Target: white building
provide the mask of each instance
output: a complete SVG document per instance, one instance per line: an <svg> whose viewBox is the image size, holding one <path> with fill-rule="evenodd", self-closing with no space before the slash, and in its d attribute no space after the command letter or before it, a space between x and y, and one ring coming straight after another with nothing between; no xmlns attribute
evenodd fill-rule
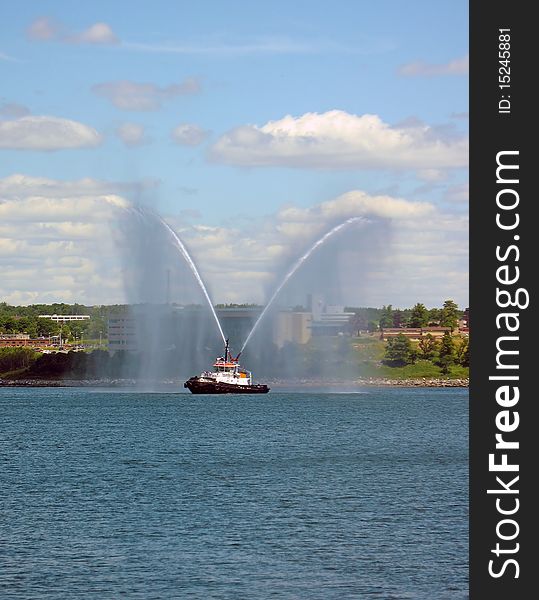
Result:
<svg viewBox="0 0 539 600"><path fill-rule="evenodd" d="M53 315L39 315L38 318L46 318L56 322L61 322L80 321L89 320L91 315L61 315L55 314Z"/></svg>

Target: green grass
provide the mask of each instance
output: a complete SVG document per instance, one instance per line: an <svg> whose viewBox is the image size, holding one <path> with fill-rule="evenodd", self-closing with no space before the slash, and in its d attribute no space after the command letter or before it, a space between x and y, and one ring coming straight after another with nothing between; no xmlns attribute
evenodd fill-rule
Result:
<svg viewBox="0 0 539 600"><path fill-rule="evenodd" d="M385 343L376 336L350 338L350 346L357 368L354 376L369 377L378 377L394 379L439 378L461 379L469 377L469 368L458 365L452 365L447 375L442 374L440 367L429 361L419 359L416 363L400 367L393 367L382 364L385 352Z"/></svg>

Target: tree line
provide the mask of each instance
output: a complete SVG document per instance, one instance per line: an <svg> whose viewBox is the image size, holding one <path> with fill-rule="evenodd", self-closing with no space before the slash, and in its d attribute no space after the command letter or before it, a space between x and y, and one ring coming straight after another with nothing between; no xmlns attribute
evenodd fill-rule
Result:
<svg viewBox="0 0 539 600"><path fill-rule="evenodd" d="M456 342L450 332L445 332L440 341L436 340L432 335L428 334L420 339L417 345L413 345L410 339L401 334L387 340L383 363L389 366L396 367L414 363L419 359L430 361L440 367L442 374L448 374L452 365L460 365L464 367L469 367L469 341L467 337L460 338Z"/></svg>
<svg viewBox="0 0 539 600"><path fill-rule="evenodd" d="M463 312L452 299L448 299L443 304L442 308L427 308L421 303L416 303L412 308L400 309L395 309L390 305L385 305L381 308L362 308L346 307L347 312L355 312L350 321L351 332L368 331L373 332L380 329L405 327L410 328L418 328L430 326L436 326L449 327L452 331L457 329L459 319L463 317Z"/></svg>
<svg viewBox="0 0 539 600"><path fill-rule="evenodd" d="M56 303L50 304L36 304L28 306L15 306L2 302L0 306L0 334L12 334L23 333L27 334L32 338L48 337L61 335L64 340L79 338L94 339L100 338L100 334L105 338L107 331L107 323L109 316L124 311L127 307L123 305L99 306L87 306L79 304ZM59 323L50 319L39 318L39 314L76 315L89 314L91 319L83 321L73 321L65 323Z"/></svg>

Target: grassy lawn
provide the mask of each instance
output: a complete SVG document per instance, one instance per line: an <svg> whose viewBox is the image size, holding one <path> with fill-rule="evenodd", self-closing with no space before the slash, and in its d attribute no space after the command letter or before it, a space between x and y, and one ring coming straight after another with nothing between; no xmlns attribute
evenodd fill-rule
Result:
<svg viewBox="0 0 539 600"><path fill-rule="evenodd" d="M381 364L385 351L385 343L376 336L350 338L350 344L358 369L357 375L364 377L379 377L395 379L436 378L452 378L456 379L469 377L469 368L458 365L451 366L449 374L443 376L440 367L429 361L419 360L415 363L401 367L392 367Z"/></svg>

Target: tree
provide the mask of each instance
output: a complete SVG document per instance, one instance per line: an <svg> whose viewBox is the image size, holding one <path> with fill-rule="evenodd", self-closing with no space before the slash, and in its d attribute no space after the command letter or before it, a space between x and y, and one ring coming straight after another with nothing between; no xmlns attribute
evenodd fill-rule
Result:
<svg viewBox="0 0 539 600"><path fill-rule="evenodd" d="M441 371L442 375L448 375L450 371L450 367L453 363L452 359L448 356L444 356L440 361L439 364Z"/></svg>
<svg viewBox="0 0 539 600"><path fill-rule="evenodd" d="M411 355L412 347L410 340L402 334L400 334L395 337L388 339L384 358L383 362L391 366L403 366L410 363L412 359Z"/></svg>
<svg viewBox="0 0 539 600"><path fill-rule="evenodd" d="M439 325L441 317L441 309L437 308L433 308L428 311L428 324L431 325L435 325L433 326Z"/></svg>
<svg viewBox="0 0 539 600"><path fill-rule="evenodd" d="M410 326L416 328L423 327L427 325L429 321L429 313L425 306L421 303L417 303L412 309L410 320Z"/></svg>
<svg viewBox="0 0 539 600"><path fill-rule="evenodd" d="M452 337L449 332L445 332L443 336L440 344L439 355L439 363L441 367L444 364L450 364L454 362L455 346Z"/></svg>
<svg viewBox="0 0 539 600"><path fill-rule="evenodd" d="M407 320L405 311L398 309L396 309L393 313L393 323L394 327L402 327L406 326L406 322Z"/></svg>
<svg viewBox="0 0 539 600"><path fill-rule="evenodd" d="M457 328L458 324L459 313L458 306L453 300L446 300L441 311L440 325L444 327L450 327L452 331Z"/></svg>
<svg viewBox="0 0 539 600"><path fill-rule="evenodd" d="M37 318L36 323L37 335L46 337L52 335L58 335L60 328L59 324L49 319L43 318Z"/></svg>
<svg viewBox="0 0 539 600"><path fill-rule="evenodd" d="M461 341L456 348L456 361L461 365L465 367L469 367L469 339L465 337Z"/></svg>
<svg viewBox="0 0 539 600"><path fill-rule="evenodd" d="M390 328L394 325L392 305L382 306L382 313L379 324L381 328Z"/></svg>
<svg viewBox="0 0 539 600"><path fill-rule="evenodd" d="M368 324L368 329L369 333L372 333L377 331L378 329L378 324L374 321L370 320Z"/></svg>
<svg viewBox="0 0 539 600"><path fill-rule="evenodd" d="M355 312L355 314L350 318L349 322L349 326L350 330L353 334L357 334L359 336L360 331L368 329L368 324L366 319L364 315L359 312Z"/></svg>
<svg viewBox="0 0 539 600"><path fill-rule="evenodd" d="M435 354L437 346L437 343L434 337L430 333L421 338L418 344L418 347L421 353L423 359L428 360L432 360Z"/></svg>

